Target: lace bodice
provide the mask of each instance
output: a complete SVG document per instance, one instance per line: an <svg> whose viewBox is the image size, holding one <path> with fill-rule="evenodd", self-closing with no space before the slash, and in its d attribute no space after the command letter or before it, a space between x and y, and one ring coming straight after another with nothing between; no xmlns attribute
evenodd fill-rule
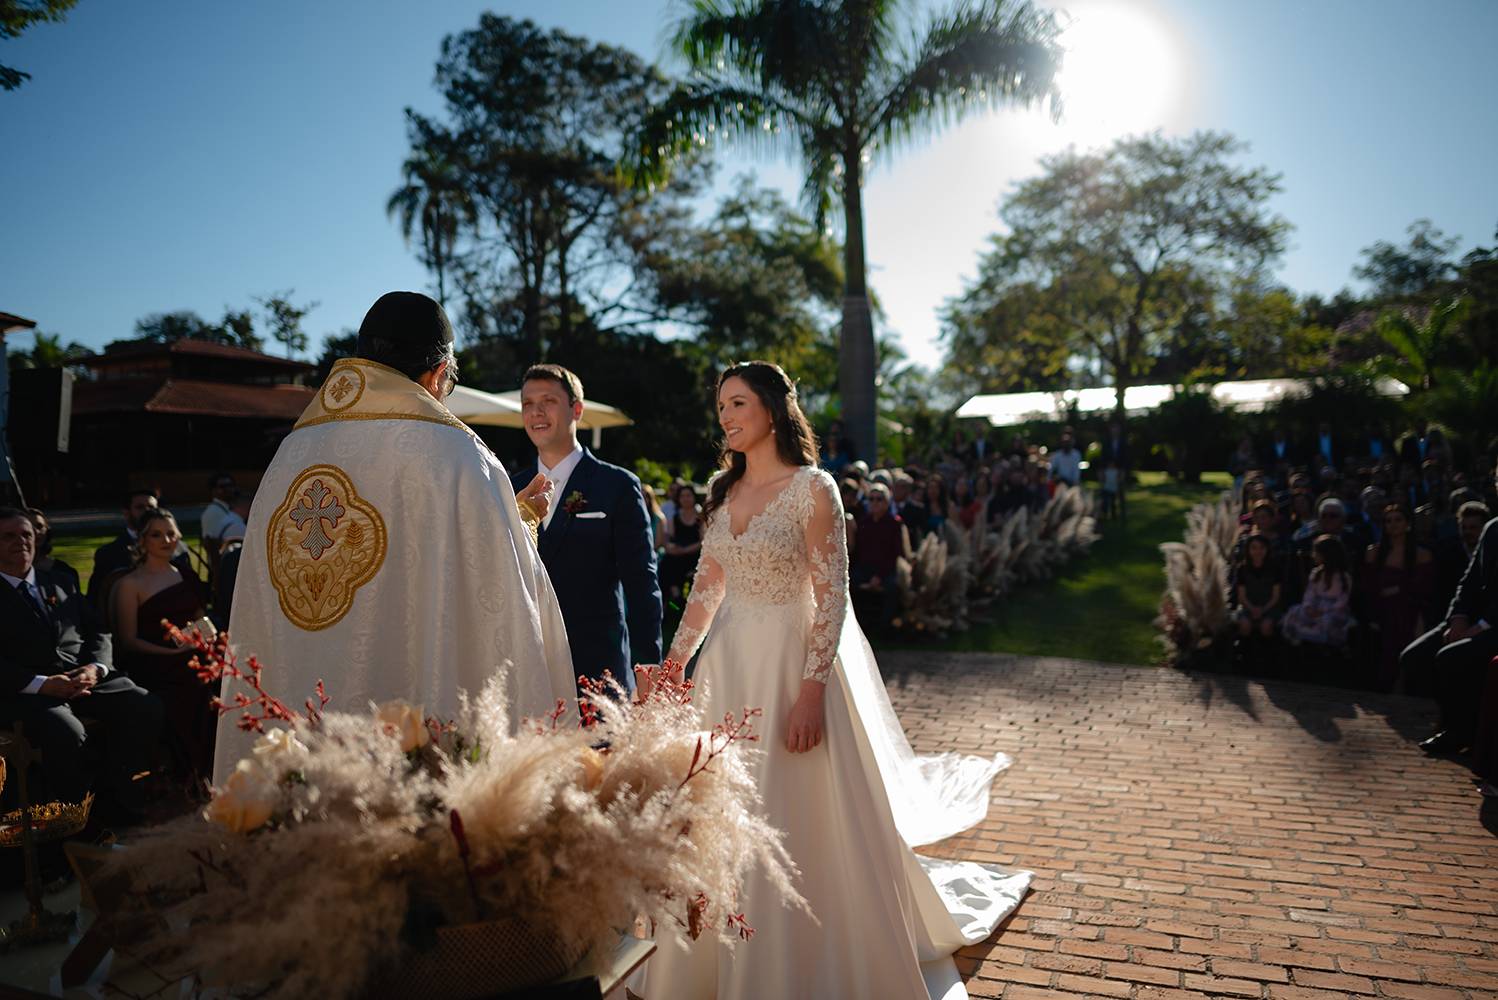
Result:
<svg viewBox="0 0 1498 1000"><path fill-rule="evenodd" d="M840 496L829 474L810 465L798 471L780 494L736 536L731 533L731 498L716 513L703 535L702 553L683 620L672 644L671 659L684 664L699 646L720 603L726 599L745 604L776 605L807 603L811 615L810 641L803 677L825 683L835 660L847 604L848 566Z"/></svg>

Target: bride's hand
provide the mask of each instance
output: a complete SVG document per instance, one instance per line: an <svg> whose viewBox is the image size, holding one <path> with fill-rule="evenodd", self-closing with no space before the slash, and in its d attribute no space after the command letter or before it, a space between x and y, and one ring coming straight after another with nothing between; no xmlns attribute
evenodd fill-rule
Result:
<svg viewBox="0 0 1498 1000"><path fill-rule="evenodd" d="M803 680L800 696L791 710L789 718L790 728L786 749L793 753L805 753L820 745L822 740L823 718L823 693L826 685L813 680Z"/></svg>

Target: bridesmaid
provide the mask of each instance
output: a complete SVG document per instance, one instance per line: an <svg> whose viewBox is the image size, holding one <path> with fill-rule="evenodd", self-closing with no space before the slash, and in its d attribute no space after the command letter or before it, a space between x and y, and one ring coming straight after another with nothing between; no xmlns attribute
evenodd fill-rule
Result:
<svg viewBox="0 0 1498 1000"><path fill-rule="evenodd" d="M1377 545L1368 549L1363 570L1363 584L1368 606L1370 621L1378 625L1381 649L1379 681L1381 689L1413 694L1429 692L1404 690L1399 668L1399 653L1427 628L1425 622L1430 616L1427 605L1434 592L1436 568L1431 552L1417 545L1413 532L1414 521L1407 503L1397 501L1389 505L1385 513L1382 535Z"/></svg>
<svg viewBox="0 0 1498 1000"><path fill-rule="evenodd" d="M179 568L169 562L181 536L176 521L168 511L149 510L137 529L134 557L136 568L120 580L114 594L118 664L140 685L158 696L167 709L163 731L171 749L177 774L196 783L211 776L218 716L210 703L216 688L200 680L189 664L195 654L191 647L174 645L166 636L163 619L180 628L204 616L205 588L191 568Z"/></svg>

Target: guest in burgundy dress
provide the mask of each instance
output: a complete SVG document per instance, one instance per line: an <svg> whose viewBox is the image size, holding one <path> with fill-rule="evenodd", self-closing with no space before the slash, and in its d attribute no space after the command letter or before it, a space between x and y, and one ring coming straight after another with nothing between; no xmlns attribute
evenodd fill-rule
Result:
<svg viewBox="0 0 1498 1000"><path fill-rule="evenodd" d="M1368 549L1363 570L1363 584L1370 622L1378 626L1381 650L1379 682L1384 690L1395 690L1400 678L1399 655L1426 627L1431 618L1428 604L1434 593L1436 578L1436 564L1429 550L1417 546L1413 533L1414 521L1407 503L1394 502L1385 511L1382 535L1377 545ZM1406 682L1414 681L1413 687L1420 687L1422 678L1405 678ZM1431 692L1406 689L1404 693L1427 694Z"/></svg>
<svg viewBox="0 0 1498 1000"><path fill-rule="evenodd" d="M170 512L150 510L136 531L136 569L119 581L114 595L118 647L117 662L137 683L158 696L166 708L163 732L170 747L178 776L197 781L211 776L218 716L210 703L217 689L201 680L189 665L195 653L190 647L179 647L166 638L163 619L181 628L204 615L205 587L191 569L178 567L169 562L181 534Z"/></svg>

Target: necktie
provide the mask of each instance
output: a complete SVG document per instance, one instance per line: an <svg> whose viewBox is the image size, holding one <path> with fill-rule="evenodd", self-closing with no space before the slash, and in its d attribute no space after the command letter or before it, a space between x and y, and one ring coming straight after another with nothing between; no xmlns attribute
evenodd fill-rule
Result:
<svg viewBox="0 0 1498 1000"><path fill-rule="evenodd" d="M50 618L36 592L24 579L17 587L27 604L38 616L44 623L50 624Z"/></svg>

